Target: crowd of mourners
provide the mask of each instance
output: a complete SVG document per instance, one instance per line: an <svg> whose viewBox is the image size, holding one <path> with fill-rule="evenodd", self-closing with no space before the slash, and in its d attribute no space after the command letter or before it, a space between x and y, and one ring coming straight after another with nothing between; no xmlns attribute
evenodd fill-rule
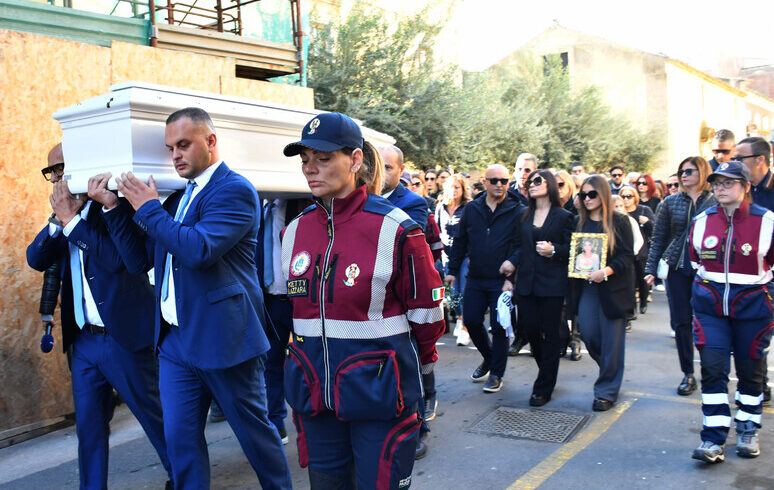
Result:
<svg viewBox="0 0 774 490"><path fill-rule="evenodd" d="M618 166L596 170L574 161L568 171L541 167L535 154L521 153L512 170L501 164L488 166L480 179L446 169L409 173L398 146L374 147L351 118L339 113L321 113L304 125L300 140L284 147L284 156L299 158L313 199L260 199L251 184L219 159L217 135L207 112L188 107L169 115L164 136L176 171L188 184L161 203L154 179L144 182L127 172L115 179L122 198L108 188L110 173L91 178L87 196L73 196L67 188L61 144L52 149L43 175L54 183L51 219L26 251L30 267L47 272L44 294L61 289L63 347L71 360L82 488L104 488L107 483L107 440L116 390L139 420L168 473L168 488L207 488L210 483L204 420L228 420L263 488L290 488L291 478L282 444L287 444L286 403L292 410L300 461L314 489L409 487L414 462L428 452L426 435L439 407L434 376L443 366L435 345L447 330L461 347L473 343L482 358L470 375L488 394L502 390L507 360L528 348L539 369L528 404L537 408L552 401L561 357L581 360L582 345L599 367L591 409L604 412L615 406L623 380L626 336L656 293L665 291L682 375L676 393L686 397L697 389L693 358L695 344L700 355L703 426L693 457L711 464L723 461L726 438L734 420L739 457L758 457L762 406L771 401L765 363L774 324L772 269L774 262L774 179L771 172L771 145L761 137L747 137L738 142L728 129L715 133L712 159L685 157L665 181ZM732 419L727 389L731 355L737 372L736 411ZM40 301L45 321L51 321L51 297Z"/></svg>

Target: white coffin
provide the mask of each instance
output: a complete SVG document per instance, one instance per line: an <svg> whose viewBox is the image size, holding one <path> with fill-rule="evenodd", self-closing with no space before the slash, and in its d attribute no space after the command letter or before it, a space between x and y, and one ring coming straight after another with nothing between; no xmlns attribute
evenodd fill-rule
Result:
<svg viewBox="0 0 774 490"><path fill-rule="evenodd" d="M169 114L184 107L200 107L210 114L215 125L220 155L231 169L243 175L253 183L263 197L290 197L310 194L300 167L300 158L286 158L281 151L287 144L300 139L302 126L321 111L248 99L137 82L127 82L112 86L110 92L59 110L53 116L60 124L63 131L63 150L66 162L65 177L72 193L86 193L89 177L109 170L115 176L131 171L145 182L152 173L162 194L184 187L185 181L177 176L164 140L165 121ZM393 137L362 127L364 138L378 146L395 143ZM112 189L116 189L114 177L108 185Z"/></svg>

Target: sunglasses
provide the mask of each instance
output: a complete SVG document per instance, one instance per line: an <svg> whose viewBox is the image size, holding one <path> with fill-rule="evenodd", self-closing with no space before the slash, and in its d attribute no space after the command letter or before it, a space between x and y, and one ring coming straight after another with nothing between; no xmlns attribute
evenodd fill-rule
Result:
<svg viewBox="0 0 774 490"><path fill-rule="evenodd" d="M618 177L622 177L623 175L623 173L613 173L612 172L611 177L617 178Z"/></svg>
<svg viewBox="0 0 774 490"><path fill-rule="evenodd" d="M565 182L561 181L560 180L557 184L558 187L561 188L565 186Z"/></svg>
<svg viewBox="0 0 774 490"><path fill-rule="evenodd" d="M667 183L666 186L668 188L679 188L679 183Z"/></svg>
<svg viewBox="0 0 774 490"><path fill-rule="evenodd" d="M763 156L760 154L753 154L751 155L744 156L736 155L735 158L736 160L743 161L744 159L757 157L759 156Z"/></svg>
<svg viewBox="0 0 774 490"><path fill-rule="evenodd" d="M591 199L595 199L599 196L598 191L594 190L592 190L587 193L582 191L578 193L579 199L582 201L586 199L586 198Z"/></svg>
<svg viewBox="0 0 774 490"><path fill-rule="evenodd" d="M434 177L425 177L425 180L428 181L433 181L437 179Z"/></svg>
<svg viewBox="0 0 774 490"><path fill-rule="evenodd" d="M533 179L529 181L529 187L533 187L534 186L536 187L541 185L544 183L544 179L540 176L538 176Z"/></svg>
<svg viewBox="0 0 774 490"><path fill-rule="evenodd" d="M729 154L732 151L729 149L713 149L712 151L713 153L717 153L725 155Z"/></svg>
<svg viewBox="0 0 774 490"><path fill-rule="evenodd" d="M412 181L412 186L415 187L419 187L423 184L422 183L421 181L414 181L413 183Z"/></svg>
<svg viewBox="0 0 774 490"><path fill-rule="evenodd" d="M629 200L630 199L634 199L634 195L626 194L625 195L621 195L619 196L623 199Z"/></svg>
<svg viewBox="0 0 774 490"><path fill-rule="evenodd" d="M503 185L507 185L509 181L509 179L505 178L487 178L486 180L492 185L496 185L499 183Z"/></svg>
<svg viewBox="0 0 774 490"><path fill-rule="evenodd" d="M689 169L691 168L687 169L679 170L677 173L678 177L682 177L683 175L687 176L691 176L694 172L698 172L697 171L696 169Z"/></svg>
<svg viewBox="0 0 774 490"><path fill-rule="evenodd" d="M647 186L648 185L647 181L639 181L638 180L637 185L643 185Z"/></svg>
<svg viewBox="0 0 774 490"><path fill-rule="evenodd" d="M58 177L62 177L64 173L64 165L63 161L62 163L57 163L42 169L41 171L44 177L47 181L51 181L52 174L54 174Z"/></svg>

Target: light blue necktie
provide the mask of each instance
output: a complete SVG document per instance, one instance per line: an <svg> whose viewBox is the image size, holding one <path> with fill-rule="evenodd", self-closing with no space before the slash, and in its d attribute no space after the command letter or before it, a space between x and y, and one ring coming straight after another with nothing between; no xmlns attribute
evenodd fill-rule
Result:
<svg viewBox="0 0 774 490"><path fill-rule="evenodd" d="M175 221L179 221L182 219L186 207L193 191L196 185L195 181L189 181L185 191L178 205L175 217ZM168 293L169 277L171 266L172 257L170 253L167 252L164 269L164 274L162 282L161 294L162 300L166 300L168 297Z"/></svg>
<svg viewBox="0 0 774 490"><path fill-rule="evenodd" d="M85 319L83 303L83 299L82 276L80 259L79 254L79 249L75 246L69 244L70 262L72 287L75 319L78 327L82 329L85 324Z"/></svg>
<svg viewBox="0 0 774 490"><path fill-rule="evenodd" d="M275 202L267 202L264 219L263 248L264 252L263 257L263 270L264 286L268 287L274 282L273 273L273 213L276 206Z"/></svg>

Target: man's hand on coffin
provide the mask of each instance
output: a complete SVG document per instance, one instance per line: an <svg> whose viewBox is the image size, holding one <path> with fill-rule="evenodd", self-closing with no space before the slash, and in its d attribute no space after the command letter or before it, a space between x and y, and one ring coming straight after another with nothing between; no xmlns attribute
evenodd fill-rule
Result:
<svg viewBox="0 0 774 490"><path fill-rule="evenodd" d="M70 193L67 181L62 180L54 184L53 193L50 197L52 208L56 216L62 223L64 227L79 213L86 201L79 196L74 196Z"/></svg>
<svg viewBox="0 0 774 490"><path fill-rule="evenodd" d="M149 176L147 185L136 177L131 172L122 174L121 178L116 178L118 189L125 197L136 211L145 203L152 200L159 200L159 196L153 176Z"/></svg>
<svg viewBox="0 0 774 490"><path fill-rule="evenodd" d="M118 196L107 188L108 182L112 175L112 173L109 172L96 175L90 178L88 182L88 196L93 200L103 205L107 209L111 209L118 205Z"/></svg>

